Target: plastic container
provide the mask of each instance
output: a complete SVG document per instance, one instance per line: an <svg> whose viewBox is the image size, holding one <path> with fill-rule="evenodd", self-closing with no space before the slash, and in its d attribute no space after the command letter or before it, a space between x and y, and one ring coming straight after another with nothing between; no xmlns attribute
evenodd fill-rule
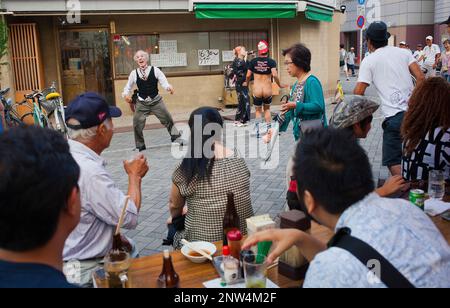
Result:
<svg viewBox="0 0 450 308"><path fill-rule="evenodd" d="M227 235L228 242L228 246L230 251L230 255L234 258L238 260L240 259L241 246L242 236L241 232L238 230L232 230L234 231L230 231Z"/></svg>

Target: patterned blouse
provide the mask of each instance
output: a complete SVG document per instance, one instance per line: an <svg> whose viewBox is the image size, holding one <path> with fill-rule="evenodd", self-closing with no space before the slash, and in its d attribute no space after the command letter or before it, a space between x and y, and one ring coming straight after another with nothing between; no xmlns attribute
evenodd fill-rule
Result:
<svg viewBox="0 0 450 308"><path fill-rule="evenodd" d="M450 183L450 129L445 132L442 128L438 128L431 134L427 134L426 138L419 144L411 155L404 155L402 162L402 170L403 176L407 181L424 180L428 180L428 174L430 170L443 170L446 181Z"/></svg>
<svg viewBox="0 0 450 308"><path fill-rule="evenodd" d="M182 196L186 199L188 207L188 211L185 222L185 230L177 233L174 238L174 248L179 250L182 246L180 242L183 238L189 241L203 241L214 242L223 240L223 218L226 210L227 202L227 192L233 192L235 197L235 203L238 214L240 218L241 231L246 235L246 220L254 215L253 209L251 204L250 185L250 172L244 160L240 158L236 150L233 157L215 160L212 171L210 182L206 179L199 181L194 179L191 183L187 183L185 178L179 165L174 172L172 178L173 182L179 189Z"/></svg>

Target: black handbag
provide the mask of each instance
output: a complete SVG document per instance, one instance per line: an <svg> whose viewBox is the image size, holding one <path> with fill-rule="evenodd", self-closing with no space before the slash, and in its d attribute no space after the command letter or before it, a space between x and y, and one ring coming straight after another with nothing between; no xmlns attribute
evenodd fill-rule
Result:
<svg viewBox="0 0 450 308"><path fill-rule="evenodd" d="M165 246L169 246L173 245L174 239L176 232L183 231L185 228L185 215L181 215L172 219L172 223L168 225L168 233L167 238L163 240L163 245Z"/></svg>
<svg viewBox="0 0 450 308"><path fill-rule="evenodd" d="M131 100L132 98L132 104L136 105L138 100L138 90L136 90L138 89L134 90L133 94Z"/></svg>

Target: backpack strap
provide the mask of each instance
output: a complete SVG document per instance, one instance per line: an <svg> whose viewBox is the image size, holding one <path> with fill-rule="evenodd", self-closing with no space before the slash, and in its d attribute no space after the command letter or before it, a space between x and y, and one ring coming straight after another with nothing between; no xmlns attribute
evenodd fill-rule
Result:
<svg viewBox="0 0 450 308"><path fill-rule="evenodd" d="M351 236L351 230L348 228L341 228L328 244L328 248L335 247L346 250L359 260L365 267L369 266L371 260L377 260L380 264L380 277L377 277L389 288L415 288L406 277L402 274L386 259L377 251L372 247L363 241Z"/></svg>

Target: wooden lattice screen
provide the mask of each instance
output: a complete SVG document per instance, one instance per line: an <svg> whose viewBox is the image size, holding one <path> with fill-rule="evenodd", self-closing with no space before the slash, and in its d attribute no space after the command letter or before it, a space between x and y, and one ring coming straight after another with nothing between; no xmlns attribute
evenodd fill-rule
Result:
<svg viewBox="0 0 450 308"><path fill-rule="evenodd" d="M25 94L29 93L33 90L38 89L42 89L44 85L44 79L42 67L42 62L40 57L40 53L37 24L33 23L28 23L26 24L11 24L10 27L11 59L14 75L16 95L16 101L22 100Z"/></svg>

